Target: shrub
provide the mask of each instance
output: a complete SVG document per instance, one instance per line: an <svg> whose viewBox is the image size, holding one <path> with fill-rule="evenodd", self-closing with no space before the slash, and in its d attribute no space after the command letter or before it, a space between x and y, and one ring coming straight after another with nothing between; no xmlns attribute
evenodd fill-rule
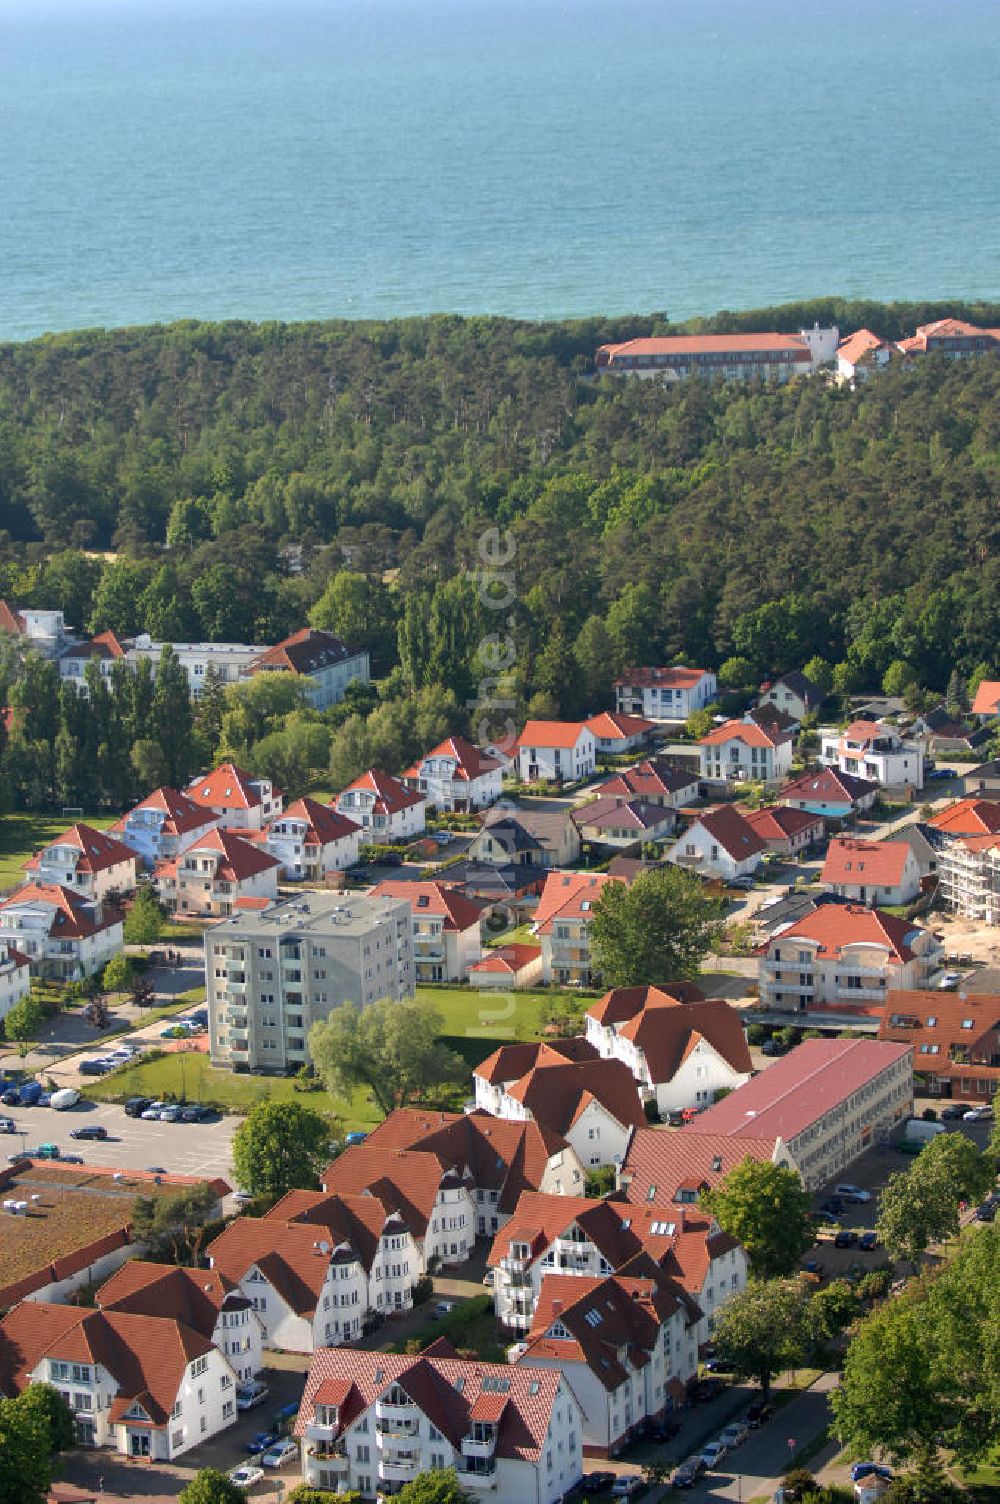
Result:
<svg viewBox="0 0 1000 1504"><path fill-rule="evenodd" d="M770 1037L770 1031L766 1026L760 1023L751 1023L747 1029L746 1034L748 1043L752 1046L759 1046Z"/></svg>

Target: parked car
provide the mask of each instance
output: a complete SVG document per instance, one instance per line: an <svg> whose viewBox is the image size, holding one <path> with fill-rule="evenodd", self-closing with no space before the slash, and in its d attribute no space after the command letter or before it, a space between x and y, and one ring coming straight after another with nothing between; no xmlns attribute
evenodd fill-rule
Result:
<svg viewBox="0 0 1000 1504"><path fill-rule="evenodd" d="M168 1104L161 1101L152 1101L147 1108L140 1113L140 1119L150 1121L158 1121L161 1113Z"/></svg>
<svg viewBox="0 0 1000 1504"><path fill-rule="evenodd" d="M876 1475L891 1480L894 1476L891 1467L870 1461L862 1461L851 1465L851 1480L856 1483L871 1475Z"/></svg>
<svg viewBox="0 0 1000 1504"><path fill-rule="evenodd" d="M280 1428L284 1423L297 1417L301 1401L293 1401L282 1407L276 1414L274 1420L275 1426Z"/></svg>
<svg viewBox="0 0 1000 1504"><path fill-rule="evenodd" d="M116 1068L119 1062L102 1057L95 1059L88 1059L81 1062L78 1067L81 1074L90 1075L104 1075Z"/></svg>
<svg viewBox="0 0 1000 1504"><path fill-rule="evenodd" d="M771 1417L772 1411L771 1406L761 1399L753 1402L748 1408L746 1415L747 1423L751 1429L756 1429L762 1426Z"/></svg>
<svg viewBox="0 0 1000 1504"><path fill-rule="evenodd" d="M860 1251L869 1252L876 1250L879 1244L877 1233L873 1229L863 1233L858 1242L858 1247Z"/></svg>
<svg viewBox="0 0 1000 1504"><path fill-rule="evenodd" d="M248 1489L253 1487L264 1479L265 1475L263 1469L255 1464L243 1463L230 1470L227 1475L230 1481L239 1488Z"/></svg>
<svg viewBox="0 0 1000 1504"><path fill-rule="evenodd" d="M252 1193L238 1189L233 1194L233 1199L237 1205L247 1205L255 1199Z"/></svg>
<svg viewBox="0 0 1000 1504"><path fill-rule="evenodd" d="M704 1470L703 1458L699 1457L685 1461L676 1470L671 1480L672 1487L681 1490L688 1490L693 1488Z"/></svg>
<svg viewBox="0 0 1000 1504"><path fill-rule="evenodd" d="M70 1137L77 1140L96 1140L103 1141L108 1139L107 1129L101 1125L91 1124L71 1131Z"/></svg>
<svg viewBox="0 0 1000 1504"><path fill-rule="evenodd" d="M182 1109L179 1104L169 1104L162 1109L159 1115L159 1121L170 1123L180 1121Z"/></svg>
<svg viewBox="0 0 1000 1504"><path fill-rule="evenodd" d="M731 888L747 891L754 887L754 878L746 874L746 876L738 876L729 880L728 885Z"/></svg>
<svg viewBox="0 0 1000 1504"><path fill-rule="evenodd" d="M260 1457L261 1464L267 1468L279 1468L292 1461L298 1459L299 1451L298 1444L290 1440L282 1440L266 1450Z"/></svg>
<svg viewBox="0 0 1000 1504"><path fill-rule="evenodd" d="M785 1051L784 1045L776 1039L771 1038L764 1041L760 1047L761 1053L766 1056L771 1057L782 1055Z"/></svg>
<svg viewBox="0 0 1000 1504"><path fill-rule="evenodd" d="M0 1133L5 1134L14 1134L17 1130L16 1125L13 1119L8 1116L0 1116Z"/></svg>
<svg viewBox="0 0 1000 1504"><path fill-rule="evenodd" d="M212 1108L200 1103L189 1103L181 1106L180 1121L185 1122L202 1122L214 1115Z"/></svg>
<svg viewBox="0 0 1000 1504"><path fill-rule="evenodd" d="M649 1425L644 1433L647 1439L661 1443L668 1442L678 1435L681 1428L679 1422L668 1420L663 1420Z"/></svg>
<svg viewBox="0 0 1000 1504"><path fill-rule="evenodd" d="M856 1231L852 1229L842 1229L836 1233L834 1240L834 1248L850 1248L855 1246L858 1241L858 1235Z"/></svg>
<svg viewBox="0 0 1000 1504"><path fill-rule="evenodd" d="M697 1404L707 1403L716 1398L721 1393L725 1386L722 1380L714 1376L697 1382L690 1391L690 1398L692 1403Z"/></svg>
<svg viewBox="0 0 1000 1504"><path fill-rule="evenodd" d="M364 1143L367 1138L367 1133L360 1131L352 1131L347 1134L345 1138L345 1143L347 1147Z"/></svg>
<svg viewBox="0 0 1000 1504"><path fill-rule="evenodd" d="M982 1222L991 1223L995 1220L997 1207L991 1198L976 1207L974 1215L976 1220Z"/></svg>
<svg viewBox="0 0 1000 1504"><path fill-rule="evenodd" d="M621 1475L616 1478L611 1491L613 1499L630 1499L645 1491L646 1485L641 1477L634 1475Z"/></svg>
<svg viewBox="0 0 1000 1504"><path fill-rule="evenodd" d="M270 1393L267 1386L259 1382L237 1385L236 1394L237 1409L241 1411L248 1411L255 1408L264 1402Z"/></svg>
<svg viewBox="0 0 1000 1504"><path fill-rule="evenodd" d="M929 780L948 780L955 776L951 769L943 768L934 768L928 771L925 765L925 777Z"/></svg>
<svg viewBox="0 0 1000 1504"><path fill-rule="evenodd" d="M720 1373L728 1373L733 1372L733 1366L730 1360L720 1357L711 1357L703 1365L706 1372L711 1374Z"/></svg>
<svg viewBox="0 0 1000 1504"><path fill-rule="evenodd" d="M992 1107L984 1105L979 1107L972 1108L964 1112L963 1116L963 1120L967 1122L984 1121L992 1121L994 1115Z"/></svg>
<svg viewBox="0 0 1000 1504"><path fill-rule="evenodd" d="M724 1427L720 1435L720 1439L725 1445L728 1451L740 1445L747 1439L749 1432L747 1425L741 1421L735 1421Z"/></svg>
<svg viewBox="0 0 1000 1504"><path fill-rule="evenodd" d="M605 1492L613 1486L616 1475L610 1471L602 1471L598 1470L585 1475L582 1480L584 1490L588 1492Z"/></svg>
<svg viewBox="0 0 1000 1504"><path fill-rule="evenodd" d="M952 1103L941 1109L940 1118L943 1121L950 1121L959 1120L963 1118L967 1109L964 1103Z"/></svg>
<svg viewBox="0 0 1000 1504"><path fill-rule="evenodd" d="M435 1304L431 1311L431 1319L436 1320L441 1319L451 1313L457 1307L457 1301L453 1300L441 1300Z"/></svg>
<svg viewBox="0 0 1000 1504"><path fill-rule="evenodd" d="M873 1193L850 1183L842 1183L835 1186L835 1195L840 1197L846 1202L851 1204L871 1202Z"/></svg>
<svg viewBox="0 0 1000 1504"><path fill-rule="evenodd" d="M169 1173L165 1167L159 1166L151 1166L146 1168L146 1173L157 1175L164 1175Z"/></svg>
<svg viewBox="0 0 1000 1504"><path fill-rule="evenodd" d="M701 1454L706 1466L706 1470L711 1471L718 1467L727 1454L728 1448L722 1439L707 1443L702 1449Z"/></svg>
<svg viewBox="0 0 1000 1504"><path fill-rule="evenodd" d="M936 982L936 987L940 990L945 990L957 986L961 978L961 974L955 971L945 971Z"/></svg>
<svg viewBox="0 0 1000 1504"><path fill-rule="evenodd" d="M265 1452L280 1440L277 1430L266 1430L255 1433L246 1444L247 1452L254 1455Z"/></svg>
<svg viewBox="0 0 1000 1504"><path fill-rule="evenodd" d="M135 1118L140 1117L143 1112L151 1105L151 1099L143 1096L134 1096L127 1099L124 1105L124 1111L127 1116Z"/></svg>

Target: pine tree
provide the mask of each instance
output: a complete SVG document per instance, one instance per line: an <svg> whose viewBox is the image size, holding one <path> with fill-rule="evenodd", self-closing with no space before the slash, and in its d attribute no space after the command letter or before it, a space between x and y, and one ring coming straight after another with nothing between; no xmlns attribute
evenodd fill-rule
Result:
<svg viewBox="0 0 1000 1504"><path fill-rule="evenodd" d="M175 787L182 787L192 769L192 710L187 675L170 645L165 644L162 651L156 677L152 706L152 718L155 729L153 737L162 750L169 783Z"/></svg>

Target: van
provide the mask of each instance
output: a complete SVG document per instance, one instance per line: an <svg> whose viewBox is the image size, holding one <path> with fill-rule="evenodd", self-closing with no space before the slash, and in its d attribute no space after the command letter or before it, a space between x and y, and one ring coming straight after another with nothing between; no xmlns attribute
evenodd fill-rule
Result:
<svg viewBox="0 0 1000 1504"><path fill-rule="evenodd" d="M125 1115L134 1118L138 1118L151 1104L151 1099L144 1096L134 1096L127 1099L124 1105L124 1109Z"/></svg>
<svg viewBox="0 0 1000 1504"><path fill-rule="evenodd" d="M80 1100L80 1092L72 1087L58 1090L52 1094L49 1105L56 1111L61 1111L74 1107Z"/></svg>
<svg viewBox="0 0 1000 1504"><path fill-rule="evenodd" d="M933 1138L947 1131L941 1123L917 1118L909 1118L906 1123L904 1131L904 1140L909 1142L925 1144Z"/></svg>
<svg viewBox="0 0 1000 1504"><path fill-rule="evenodd" d="M46 1159L55 1160L61 1157L59 1147L52 1142L46 1142L41 1144L35 1152L34 1157L42 1159Z"/></svg>
<svg viewBox="0 0 1000 1504"><path fill-rule="evenodd" d="M21 1105L33 1105L37 1103L42 1094L42 1088L41 1083L35 1080L31 1080L22 1084L19 1093L19 1098Z"/></svg>

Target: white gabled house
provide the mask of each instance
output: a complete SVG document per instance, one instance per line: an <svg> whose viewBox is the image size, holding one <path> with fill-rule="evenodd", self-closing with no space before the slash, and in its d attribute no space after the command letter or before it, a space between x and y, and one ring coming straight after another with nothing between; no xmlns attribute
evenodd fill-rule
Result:
<svg viewBox="0 0 1000 1504"><path fill-rule="evenodd" d="M328 874L358 865L362 830L360 825L329 806L305 796L293 802L265 828L264 839L267 851L281 862L282 877L289 880L321 883Z"/></svg>
<svg viewBox="0 0 1000 1504"><path fill-rule="evenodd" d="M383 1205L386 1215L399 1214L418 1247L423 1269L434 1264L455 1265L466 1261L474 1246L476 1234L476 1211L471 1174L467 1166L456 1167L430 1151L385 1148L369 1142L349 1147L325 1169L321 1178L322 1191L343 1196L372 1197Z"/></svg>
<svg viewBox="0 0 1000 1504"><path fill-rule="evenodd" d="M61 885L95 902L134 890L136 883L136 858L133 850L114 837L83 823L73 826L47 843L24 864L28 882Z"/></svg>
<svg viewBox="0 0 1000 1504"><path fill-rule="evenodd" d="M668 853L667 860L698 874L727 881L752 876L760 865L767 845L746 818L732 805L722 805L701 815L678 839Z"/></svg>
<svg viewBox="0 0 1000 1504"><path fill-rule="evenodd" d="M764 727L751 720L731 720L714 728L699 740L702 779L713 782L761 781L767 783L777 782L788 774L792 764L793 738L790 733Z"/></svg>
<svg viewBox="0 0 1000 1504"><path fill-rule="evenodd" d="M679 666L627 668L616 681L616 707L618 712L646 717L652 720L684 721L694 711L705 707L716 699L717 691L716 676L713 671Z"/></svg>
<svg viewBox="0 0 1000 1504"><path fill-rule="evenodd" d="M216 823L238 831L259 831L282 812L282 796L274 789L270 780L250 774L233 763L223 763L214 770L189 784L185 795L195 804L217 816Z"/></svg>
<svg viewBox="0 0 1000 1504"><path fill-rule="evenodd" d="M596 739L587 722L529 720L525 725L515 749L515 764L518 778L527 783L546 781L571 782L590 776L596 771Z"/></svg>
<svg viewBox="0 0 1000 1504"><path fill-rule="evenodd" d="M362 827L364 843L403 842L424 832L427 797L410 789L400 780L380 769L369 769L355 780L332 801L338 812Z"/></svg>
<svg viewBox="0 0 1000 1504"><path fill-rule="evenodd" d="M461 736L451 736L422 757L402 775L404 782L413 790L423 796L430 805L441 811L463 811L486 808L501 796L503 765L500 759L489 755Z"/></svg>
<svg viewBox="0 0 1000 1504"><path fill-rule="evenodd" d="M277 899L277 883L281 862L260 845L227 828L215 828L183 849L175 859L160 864L155 870L159 899L168 911L198 917L224 917L238 911L240 906L249 903L264 907Z"/></svg>
<svg viewBox="0 0 1000 1504"><path fill-rule="evenodd" d="M117 909L85 898L62 885L30 883L17 890L0 905L0 936L29 960L32 975L62 981L75 981L97 974L123 947L123 922Z"/></svg>
<svg viewBox="0 0 1000 1504"><path fill-rule="evenodd" d="M205 835L220 823L220 818L214 811L194 802L189 796L167 786L156 790L112 825L109 830L116 838L131 849L145 868L153 868L160 862L176 857L183 847Z"/></svg>
<svg viewBox="0 0 1000 1504"><path fill-rule="evenodd" d="M908 904L919 895L921 886L920 864L911 846L905 842L862 840L841 837L830 840L821 877L824 887L838 896L868 905L899 906Z"/></svg>
<svg viewBox="0 0 1000 1504"><path fill-rule="evenodd" d="M465 981L469 967L483 957L482 930L483 907L444 882L388 879L377 884L370 893L373 898L383 897L408 900L412 913L414 957L417 981Z"/></svg>
<svg viewBox="0 0 1000 1504"><path fill-rule="evenodd" d="M924 751L921 743L903 739L895 728L883 722L868 720L855 720L843 731L833 729L822 732L820 760L844 773L869 780L883 787L922 789L924 784Z"/></svg>

